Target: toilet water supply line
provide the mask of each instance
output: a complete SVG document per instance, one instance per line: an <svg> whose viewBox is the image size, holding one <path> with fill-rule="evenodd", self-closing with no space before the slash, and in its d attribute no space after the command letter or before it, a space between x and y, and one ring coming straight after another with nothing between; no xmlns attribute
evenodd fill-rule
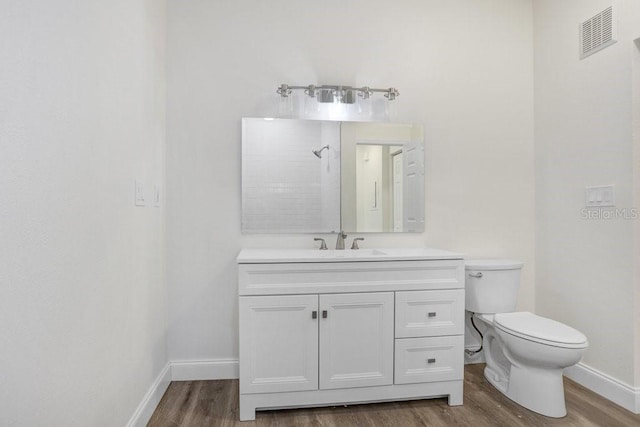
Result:
<svg viewBox="0 0 640 427"><path fill-rule="evenodd" d="M471 314L470 318L473 328L477 331L480 336L481 340L481 344L479 348L476 350L471 350L465 349L465 353L469 356L475 355L476 354L483 350L483 335L476 325L474 321L474 314L476 313L470 312Z"/></svg>

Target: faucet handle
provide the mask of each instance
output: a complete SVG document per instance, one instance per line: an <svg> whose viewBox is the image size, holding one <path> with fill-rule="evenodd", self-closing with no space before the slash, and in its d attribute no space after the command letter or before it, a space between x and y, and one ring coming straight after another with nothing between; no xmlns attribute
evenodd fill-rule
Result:
<svg viewBox="0 0 640 427"><path fill-rule="evenodd" d="M327 248L325 240L321 238L314 238L314 241L321 241L320 250L326 250L329 248Z"/></svg>
<svg viewBox="0 0 640 427"><path fill-rule="evenodd" d="M351 248L352 250L356 250L360 248L359 247L357 241L364 241L365 239L361 237L357 238L354 238Z"/></svg>

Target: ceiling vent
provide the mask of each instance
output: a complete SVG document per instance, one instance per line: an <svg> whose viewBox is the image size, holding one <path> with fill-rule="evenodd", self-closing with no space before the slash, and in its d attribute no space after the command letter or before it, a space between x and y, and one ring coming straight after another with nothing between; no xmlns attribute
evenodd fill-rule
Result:
<svg viewBox="0 0 640 427"><path fill-rule="evenodd" d="M580 59L583 59L611 45L616 42L615 37L615 32L612 6L608 8L584 22L580 23Z"/></svg>

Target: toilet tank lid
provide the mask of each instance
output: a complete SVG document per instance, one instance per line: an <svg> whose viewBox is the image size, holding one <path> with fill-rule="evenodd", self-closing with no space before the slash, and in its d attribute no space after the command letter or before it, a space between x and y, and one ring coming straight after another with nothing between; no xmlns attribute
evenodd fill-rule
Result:
<svg viewBox="0 0 640 427"><path fill-rule="evenodd" d="M465 266L466 270L511 270L520 269L523 267L524 263L520 261L507 259L465 259Z"/></svg>

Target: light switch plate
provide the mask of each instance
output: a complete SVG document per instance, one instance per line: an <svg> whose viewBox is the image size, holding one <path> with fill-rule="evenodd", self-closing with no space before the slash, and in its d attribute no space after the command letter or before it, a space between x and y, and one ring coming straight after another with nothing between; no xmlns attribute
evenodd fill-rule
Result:
<svg viewBox="0 0 640 427"><path fill-rule="evenodd" d="M607 185L601 186L586 187L585 192L585 202L587 207L610 207L615 206L615 194L614 185Z"/></svg>
<svg viewBox="0 0 640 427"><path fill-rule="evenodd" d="M135 188L135 199L134 201L136 206L145 206L144 185L144 183L140 180L135 180L134 184Z"/></svg>

